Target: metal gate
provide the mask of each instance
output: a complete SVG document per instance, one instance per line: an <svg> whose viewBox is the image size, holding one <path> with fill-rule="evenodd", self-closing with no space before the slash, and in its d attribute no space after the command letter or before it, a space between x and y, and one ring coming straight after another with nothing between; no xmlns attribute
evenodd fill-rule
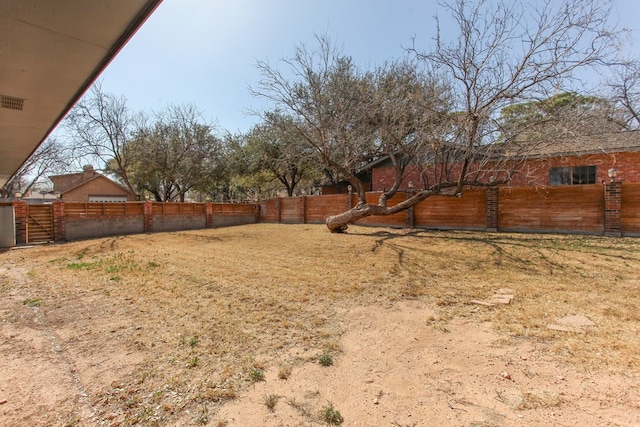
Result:
<svg viewBox="0 0 640 427"><path fill-rule="evenodd" d="M26 244L35 243L40 243L49 242L54 240L54 232L53 209L52 204L44 204L40 205L27 205L27 216L26 239Z"/></svg>

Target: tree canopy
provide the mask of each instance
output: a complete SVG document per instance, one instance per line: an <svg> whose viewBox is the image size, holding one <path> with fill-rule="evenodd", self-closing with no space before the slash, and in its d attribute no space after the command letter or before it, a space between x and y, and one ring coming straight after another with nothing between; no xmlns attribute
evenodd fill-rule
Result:
<svg viewBox="0 0 640 427"><path fill-rule="evenodd" d="M526 144L503 136L504 113L509 116L510 133L519 134L522 126L530 127L541 120L532 110L513 106L547 98L572 79L577 69L604 64L615 53L611 43L614 35L608 28L609 3L584 0L547 1L541 4L456 0L441 4L457 24L458 38L446 41L438 30L433 49L423 51L414 45L408 52L416 59L389 63L372 71L358 69L350 57L337 50L327 37L319 36L316 51L300 44L291 58L282 60L286 73L265 62L257 63L263 77L253 89L254 94L268 99L295 125L298 135L328 168L336 170L357 189L358 204L347 212L327 219L327 225L332 232L344 230L347 224L369 215L391 215L433 195L461 195L464 187L497 185L508 181L526 154L544 141L530 138ZM395 171L395 181L380 197L377 203L367 203L363 185L357 177L357 171L374 159L388 159ZM420 189L404 202L388 207L386 201L396 194L410 169L421 177Z"/></svg>
<svg viewBox="0 0 640 427"><path fill-rule="evenodd" d="M602 97L582 95L574 92L562 92L547 98L508 106L502 109L498 124L502 139L523 141L528 140L548 140L589 135L600 133L615 132L627 129L623 111L616 109L614 103Z"/></svg>
<svg viewBox="0 0 640 427"><path fill-rule="evenodd" d="M171 106L157 114L153 122L138 129L128 145L131 180L136 188L150 192L157 201L184 201L186 193L190 190L205 187L207 183L207 177L214 174L219 165L219 158L221 147L221 141L213 135L211 126L200 122L200 113L194 105L184 105L180 106Z"/></svg>

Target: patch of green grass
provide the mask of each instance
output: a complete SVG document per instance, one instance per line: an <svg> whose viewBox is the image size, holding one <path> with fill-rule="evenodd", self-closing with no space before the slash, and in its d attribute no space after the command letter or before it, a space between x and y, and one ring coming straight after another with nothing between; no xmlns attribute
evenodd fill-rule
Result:
<svg viewBox="0 0 640 427"><path fill-rule="evenodd" d="M82 254L76 256L77 260L76 262L70 262L66 264L66 268L77 271L82 270L101 270L108 274L112 274L127 271L131 271L140 270L140 269L137 263L130 254L116 253L103 259L99 259L94 256L94 261L81 261L85 256ZM119 281L119 275L113 275L112 278L117 276ZM65 260L65 258L60 258L60 260Z"/></svg>
<svg viewBox="0 0 640 427"><path fill-rule="evenodd" d="M43 301L39 298L28 298L23 301L23 305L25 305L29 307L39 307L42 305Z"/></svg>
<svg viewBox="0 0 640 427"><path fill-rule="evenodd" d="M186 366L189 368L194 368L198 365L199 359L197 356L187 362Z"/></svg>
<svg viewBox="0 0 640 427"><path fill-rule="evenodd" d="M65 266L70 269L75 270L83 270L81 269L91 270L96 267L96 263L78 262L72 262L74 263L69 263Z"/></svg>
<svg viewBox="0 0 640 427"><path fill-rule="evenodd" d="M119 271L120 271L120 267L116 265L107 265L109 266L105 266L104 271L108 273L115 273Z"/></svg>
<svg viewBox="0 0 640 427"><path fill-rule="evenodd" d="M199 343L199 339L196 337L192 337L189 341L189 345L192 349L193 348Z"/></svg>
<svg viewBox="0 0 640 427"><path fill-rule="evenodd" d="M250 371L249 375L253 382L258 382L265 381L265 375L263 370L258 368L255 368Z"/></svg>
<svg viewBox="0 0 640 427"><path fill-rule="evenodd" d="M339 411L335 408L331 402L328 402L327 406L323 407L321 411L321 416L322 420L329 425L339 425L345 421Z"/></svg>
<svg viewBox="0 0 640 427"><path fill-rule="evenodd" d="M325 367L332 366L333 364L333 358L330 354L326 353L322 353L319 357L318 361L320 365Z"/></svg>

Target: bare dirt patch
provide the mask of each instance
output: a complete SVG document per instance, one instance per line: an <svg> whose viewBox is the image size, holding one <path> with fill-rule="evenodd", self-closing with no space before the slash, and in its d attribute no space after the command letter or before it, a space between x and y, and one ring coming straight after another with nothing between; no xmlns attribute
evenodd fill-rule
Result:
<svg viewBox="0 0 640 427"><path fill-rule="evenodd" d="M381 426L640 425L640 292L640 241L580 236L543 236L423 231L352 227L348 235L329 234L323 226L258 225L233 228L117 237L7 251L0 255L0 425L131 425L312 426L342 419L342 425ZM549 329L569 318L588 319L588 327L581 331Z"/></svg>

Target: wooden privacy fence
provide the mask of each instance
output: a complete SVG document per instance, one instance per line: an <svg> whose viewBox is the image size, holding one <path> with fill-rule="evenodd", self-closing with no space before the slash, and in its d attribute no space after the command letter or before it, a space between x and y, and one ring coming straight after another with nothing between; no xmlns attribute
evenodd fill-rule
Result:
<svg viewBox="0 0 640 427"><path fill-rule="evenodd" d="M358 220L356 224L391 227L413 227L438 229L485 230L495 231L544 232L640 236L640 183L617 183L552 187L486 188L469 189L464 191L462 197L436 196L430 197L405 211L390 216L373 216ZM324 223L326 217L344 212L358 202L353 194L340 195L310 196L272 199L260 203L260 218L261 222L286 223ZM412 193L398 193L388 201L388 206L392 206L410 197ZM367 202L376 202L381 193L367 193Z"/></svg>
<svg viewBox="0 0 640 427"><path fill-rule="evenodd" d="M173 231L238 225L258 222L258 206L253 204L209 203L167 203L145 202L93 203L56 202L46 205L29 205L24 202L12 202L14 207L16 228L16 244L22 244L49 241L61 241L114 235L131 234L156 231ZM34 236L34 230L38 230L38 235Z"/></svg>
<svg viewBox="0 0 640 427"><path fill-rule="evenodd" d="M640 184L629 184L623 183L621 186L621 198L620 203L621 207L620 224L622 233L626 235L640 235Z"/></svg>
<svg viewBox="0 0 640 427"><path fill-rule="evenodd" d="M640 183L616 183L538 188L531 187L474 189L464 190L462 197L433 196L406 210L389 216L373 216L362 219L357 224L392 227L411 227L443 229L600 234L615 236L640 236ZM14 207L16 243L23 244L31 242L73 240L85 238L159 231L173 231L249 224L259 222L292 224L305 223L324 223L327 217L346 211L358 202L353 194L328 195L272 199L255 204L211 203L158 203L154 202L86 203L56 202L50 205L29 205L21 201L10 203ZM397 193L387 204L392 206L410 197L412 193ZM376 202L381 193L368 193L367 201Z"/></svg>

